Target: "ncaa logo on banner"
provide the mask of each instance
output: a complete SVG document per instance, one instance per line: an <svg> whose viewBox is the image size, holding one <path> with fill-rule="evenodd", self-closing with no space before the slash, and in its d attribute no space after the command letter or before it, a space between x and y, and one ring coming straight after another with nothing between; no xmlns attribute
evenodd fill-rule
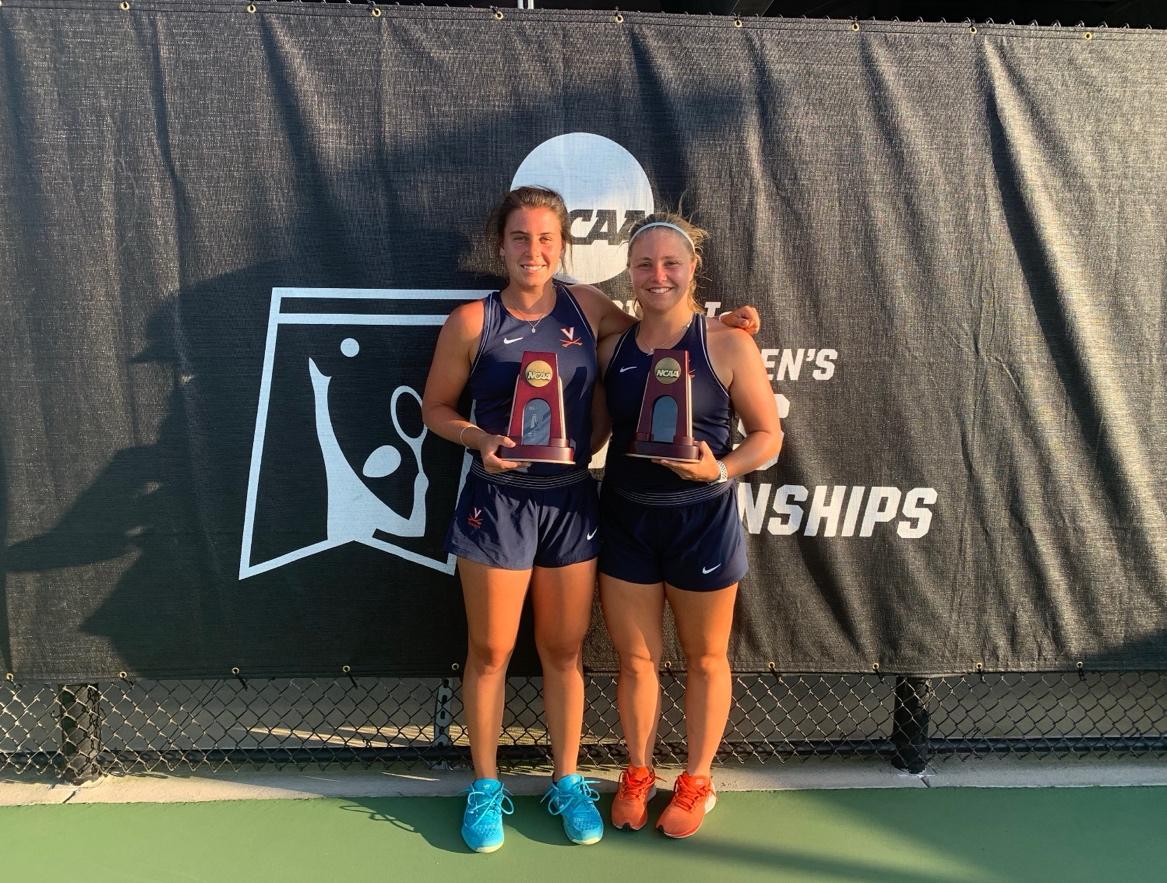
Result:
<svg viewBox="0 0 1167 883"><path fill-rule="evenodd" d="M564 273L573 280L593 284L603 282L620 274L626 267L627 244L630 228L654 210L652 188L642 167L631 153L615 141L592 133L574 132L552 138L536 147L521 163L512 181L511 188L534 185L551 188L563 196L571 224L572 248L564 257Z"/></svg>
<svg viewBox="0 0 1167 883"><path fill-rule="evenodd" d="M421 396L438 333L454 305L487 295L481 291L276 288L272 296L245 508L239 576L242 580L349 543L362 544L424 567L452 575L456 561L443 548L444 536L469 465L469 456L428 432L421 419Z"/></svg>

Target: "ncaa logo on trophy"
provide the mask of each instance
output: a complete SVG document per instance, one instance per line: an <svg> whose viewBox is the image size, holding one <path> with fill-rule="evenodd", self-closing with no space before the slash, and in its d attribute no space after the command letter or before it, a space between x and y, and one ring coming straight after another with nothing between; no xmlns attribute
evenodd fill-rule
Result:
<svg viewBox="0 0 1167 883"><path fill-rule="evenodd" d="M358 543L448 575L454 573L455 561L441 546L470 460L463 451L428 433L421 420L421 396L437 335L451 308L488 293L481 291L276 288L272 294L245 509L239 576L242 580L349 543Z"/></svg>

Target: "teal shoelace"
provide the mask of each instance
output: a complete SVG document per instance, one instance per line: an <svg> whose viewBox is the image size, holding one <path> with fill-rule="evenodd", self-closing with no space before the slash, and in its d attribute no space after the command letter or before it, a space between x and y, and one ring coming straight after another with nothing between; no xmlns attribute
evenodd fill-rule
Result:
<svg viewBox="0 0 1167 883"><path fill-rule="evenodd" d="M475 824L495 813L510 815L515 811L509 794L505 788L500 788L496 791L475 790L472 785L467 792L467 811L471 818L471 823Z"/></svg>
<svg viewBox="0 0 1167 883"><path fill-rule="evenodd" d="M540 802L547 801L549 812L553 815L561 815L566 813L570 816L580 809L589 808L599 799L599 793L591 786L598 784L597 780L580 779L568 792L564 793L557 786L553 785L544 796Z"/></svg>

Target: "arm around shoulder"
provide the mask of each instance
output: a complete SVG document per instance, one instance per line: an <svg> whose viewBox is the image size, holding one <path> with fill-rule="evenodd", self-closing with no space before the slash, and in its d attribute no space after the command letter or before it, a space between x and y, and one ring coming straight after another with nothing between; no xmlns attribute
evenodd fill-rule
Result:
<svg viewBox="0 0 1167 883"><path fill-rule="evenodd" d="M598 341L597 350L597 359L599 376L598 382L602 379L613 356L617 345L619 341L619 337L615 335L610 335Z"/></svg>
<svg viewBox="0 0 1167 883"><path fill-rule="evenodd" d="M569 287L588 319L598 341L610 336L620 333L634 323L635 319L624 311L606 294L600 289L588 284L575 284Z"/></svg>

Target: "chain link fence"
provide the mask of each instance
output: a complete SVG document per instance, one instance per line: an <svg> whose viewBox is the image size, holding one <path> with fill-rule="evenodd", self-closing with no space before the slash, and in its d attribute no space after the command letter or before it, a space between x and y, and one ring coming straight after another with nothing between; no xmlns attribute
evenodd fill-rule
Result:
<svg viewBox="0 0 1167 883"><path fill-rule="evenodd" d="M460 681L453 679L341 677L250 680L154 681L122 679L83 684L7 684L0 688L0 781L51 775L75 783L107 774L235 770L256 765L305 768L324 764L468 766L468 737L461 723ZM1157 672L976 674L927 678L850 674L785 674L735 673L733 706L719 761L786 761L809 757L883 757L899 768L918 773L936 755L1028 754L1063 758L1104 753L1142 756L1167 753L1167 674ZM499 758L507 766L540 765L550 760L538 678L511 678ZM582 754L590 765L623 765L614 675L588 674ZM663 698L658 763L684 761L683 673L662 672Z"/></svg>

